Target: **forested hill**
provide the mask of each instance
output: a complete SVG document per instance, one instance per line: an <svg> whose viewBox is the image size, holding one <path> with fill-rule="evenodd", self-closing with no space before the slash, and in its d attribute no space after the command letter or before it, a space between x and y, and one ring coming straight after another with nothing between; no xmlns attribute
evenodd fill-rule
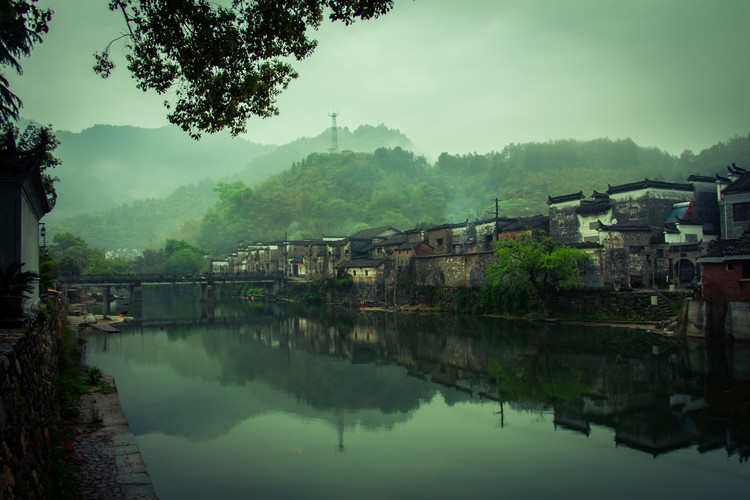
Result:
<svg viewBox="0 0 750 500"><path fill-rule="evenodd" d="M283 171L312 152L328 150L331 145L331 128L312 138L302 138L281 146L264 146L228 136L204 136L198 143L176 128L146 129L116 126L96 126L80 133L56 132L62 143L57 152L64 164L52 172L62 179L56 185L60 196L55 210L44 219L50 236L68 231L81 236L95 248L155 248L163 245L165 238L177 233L190 239L191 228L197 231L199 220L218 198L212 187L218 180L243 178L250 186ZM338 129L340 149L371 151L383 146L411 146L409 139L400 132L383 126L362 125L352 132L344 127Z"/></svg>
<svg viewBox="0 0 750 500"><path fill-rule="evenodd" d="M399 148L378 150L374 153L314 154L252 189L239 182L219 184L219 200L202 221L197 243L217 253L229 251L239 241L317 237L324 235L346 235L368 226L390 225L403 229L420 225L488 217L495 197L501 198L500 214L511 216L546 213L546 196L582 191L606 190L608 185L630 182L645 178L684 182L690 174L725 173L727 164L733 162L740 166L750 166L750 138L744 136L716 145L696 155L686 151L678 158L658 149L640 147L630 140L555 141L543 143L511 144L498 153L459 155L442 154L433 167L422 158Z"/></svg>
<svg viewBox="0 0 750 500"><path fill-rule="evenodd" d="M139 200L97 213L76 215L47 224L50 240L55 234L69 232L81 237L94 248L115 249L119 248L134 249L157 248L163 246L165 239L177 233L193 240L197 238L197 234L191 237L189 227L197 227L202 217L216 202L218 197L214 189L215 183L210 180L199 183L180 187L164 199L155 199Z"/></svg>
<svg viewBox="0 0 750 500"><path fill-rule="evenodd" d="M312 153L329 151L332 144L332 129L330 128L311 138L303 137L281 146L266 154L260 155L249 162L246 167L233 176L232 180L239 180L250 186L262 181L271 175L279 173L289 168L292 163L303 159ZM381 124L377 126L364 125L360 126L352 132L346 127L337 127L338 145L340 151L371 152L378 148L385 147L398 147L408 150L413 150L413 146L410 140L398 130L389 128Z"/></svg>
<svg viewBox="0 0 750 500"><path fill-rule="evenodd" d="M174 126L151 129L126 126L97 125L78 133L55 131L60 143L55 155L62 159L63 165L51 172L61 180L55 185L60 196L56 207L48 219L55 222L72 215L102 211L126 203L153 198L164 198L180 186L196 183L209 178L215 181L236 173L255 157L273 150L276 146L256 144L241 138L233 138L227 134L207 135L197 142Z"/></svg>

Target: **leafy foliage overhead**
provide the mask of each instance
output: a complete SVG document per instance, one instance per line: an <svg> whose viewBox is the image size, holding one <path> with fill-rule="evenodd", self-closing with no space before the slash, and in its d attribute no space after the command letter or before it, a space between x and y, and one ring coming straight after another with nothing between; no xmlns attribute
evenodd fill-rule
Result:
<svg viewBox="0 0 750 500"><path fill-rule="evenodd" d="M122 14L128 29L128 66L140 89L164 94L172 88L175 92L173 103L165 99L169 121L179 126L196 138L203 132L213 133L226 128L234 134L244 132L247 119L254 116L269 117L278 114L276 98L298 74L287 60L293 58L299 61L310 55L318 43L307 35L308 28L317 29L326 13L330 20L351 24L357 19L371 19L387 13L392 6L392 0L236 0L222 4L206 0L155 1L151 0L110 0L109 8ZM109 57L109 44L103 52L96 55L95 71L106 78L115 66Z"/></svg>
<svg viewBox="0 0 750 500"><path fill-rule="evenodd" d="M32 49L36 44L41 42L43 35L47 33L52 14L51 9L41 9L36 6L37 0L1 0L0 5L0 67L8 66L22 75L22 67L19 61L20 57L30 55ZM19 112L22 105L21 99L11 91L8 80L0 73L0 124L6 124L19 118Z"/></svg>

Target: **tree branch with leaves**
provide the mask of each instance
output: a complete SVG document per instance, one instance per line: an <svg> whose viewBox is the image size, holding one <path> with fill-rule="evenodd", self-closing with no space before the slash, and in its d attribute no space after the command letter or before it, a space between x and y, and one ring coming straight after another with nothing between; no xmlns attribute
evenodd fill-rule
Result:
<svg viewBox="0 0 750 500"><path fill-rule="evenodd" d="M488 276L494 285L508 285L530 288L543 307L545 317L549 317L551 301L561 290L578 286L582 283L583 267L589 257L581 250L561 245L546 235L525 235L519 238L509 238L498 241L495 253L497 261L488 267Z"/></svg>
<svg viewBox="0 0 750 500"><path fill-rule="evenodd" d="M318 30L326 12L330 20L351 24L357 19L371 19L387 13L392 8L392 0L233 0L222 5L208 0L110 0L108 9L121 13L128 31L120 37L128 41L127 66L141 90L165 94L171 90L174 96L164 100L168 120L198 139L203 132L213 133L227 128L235 135L246 131L246 121L252 117L270 117L278 114L277 98L298 75L288 60L292 58L299 61L309 56L317 46L317 42L308 36L308 29ZM95 54L94 70L104 78L109 77L115 67L110 55L111 41L102 52Z"/></svg>

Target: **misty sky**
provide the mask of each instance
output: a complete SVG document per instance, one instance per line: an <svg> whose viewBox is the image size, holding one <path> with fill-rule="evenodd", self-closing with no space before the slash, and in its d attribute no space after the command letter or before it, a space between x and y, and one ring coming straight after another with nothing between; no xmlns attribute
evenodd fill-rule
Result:
<svg viewBox="0 0 750 500"><path fill-rule="evenodd" d="M329 123L328 113L338 111L340 126L383 123L406 133L419 151L434 157L442 151L461 153L499 150L508 143L568 138L630 137L642 145L655 145L676 153L686 148L697 150L734 135L746 135L750 130L750 29L750 0L534 0L514 1L396 0L394 11L381 19L349 26L327 23L315 34L320 46L311 57L295 66L301 75L279 99L280 117L249 122L247 139L274 144L320 133ZM23 117L75 132L99 123L155 127L167 124L161 97L139 91L122 63L107 82L92 73L93 54L125 29L120 17L106 9L106 0L40 1L56 9L48 38L24 62L24 77L12 77L13 87L24 101ZM121 56L124 46L116 44L112 54Z"/></svg>

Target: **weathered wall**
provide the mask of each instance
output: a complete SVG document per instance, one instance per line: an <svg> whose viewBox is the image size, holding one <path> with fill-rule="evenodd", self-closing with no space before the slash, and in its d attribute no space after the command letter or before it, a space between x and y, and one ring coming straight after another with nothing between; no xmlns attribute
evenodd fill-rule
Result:
<svg viewBox="0 0 750 500"><path fill-rule="evenodd" d="M728 338L739 340L750 340L750 302L712 302L696 299L688 303L686 332L688 336L692 336L717 339Z"/></svg>
<svg viewBox="0 0 750 500"><path fill-rule="evenodd" d="M52 452L50 438L51 427L56 421L56 388L58 380L58 357L60 346L61 318L53 318L44 325L28 333L20 329L0 331L0 441L0 499L31 499L52 497L46 490L48 483L46 478L47 470Z"/></svg>
<svg viewBox="0 0 750 500"><path fill-rule="evenodd" d="M494 252L482 252L457 255L445 255L418 257L414 259L414 268L416 284L420 286L438 286L466 288L480 287L486 282L486 273L488 265L495 261Z"/></svg>
<svg viewBox="0 0 750 500"><path fill-rule="evenodd" d="M735 220L734 215L733 205L737 203L746 203L750 202L750 193L726 194L721 207L721 212L722 226L721 230L722 238L727 239L735 239L740 238L743 233L750 223L750 221L744 220Z"/></svg>
<svg viewBox="0 0 750 500"><path fill-rule="evenodd" d="M579 229L579 221L575 211L575 206L560 208L550 207L549 211L550 237L556 241L565 244L572 244L581 241Z"/></svg>
<svg viewBox="0 0 750 500"><path fill-rule="evenodd" d="M713 302L750 301L750 281L743 280L742 275L743 261L730 261L719 263L702 263L702 295L705 300Z"/></svg>

